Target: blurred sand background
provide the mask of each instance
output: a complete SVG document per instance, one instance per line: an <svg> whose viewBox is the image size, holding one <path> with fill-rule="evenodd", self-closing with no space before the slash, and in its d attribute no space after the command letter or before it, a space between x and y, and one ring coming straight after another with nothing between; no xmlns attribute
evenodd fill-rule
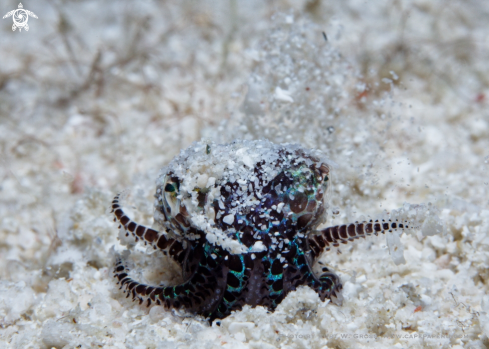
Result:
<svg viewBox="0 0 489 349"><path fill-rule="evenodd" d="M30 31L12 32L12 17L0 21L0 348L317 348L489 348L489 148L489 24L489 2L473 0L309 1L70 1L39 0L22 3L40 18L29 18ZM123 249L107 208L114 194L124 189L128 191L127 208L136 220L152 225L154 181L158 172L176 153L203 137L226 143L235 138L266 138L278 142L296 142L325 151L335 163L328 224L339 224L402 207L404 203L428 205L441 218L444 230L427 237L419 233L402 235L406 264L394 264L384 237L370 239L341 248L342 254L324 254L322 261L336 270L344 282L344 306L322 303L311 289L303 288L289 295L274 313L247 308L223 320L220 326L157 307L148 309L126 300L113 281L110 248ZM178 281L178 270L158 254L147 255L142 247L133 257L139 277L153 283ZM18 7L18 1L5 0L0 3L1 16Z"/></svg>

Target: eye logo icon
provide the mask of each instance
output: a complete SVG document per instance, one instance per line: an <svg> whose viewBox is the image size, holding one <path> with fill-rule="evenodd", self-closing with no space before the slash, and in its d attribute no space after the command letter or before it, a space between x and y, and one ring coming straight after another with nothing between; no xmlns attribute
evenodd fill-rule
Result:
<svg viewBox="0 0 489 349"><path fill-rule="evenodd" d="M23 9L23 5L19 2L18 9L10 11L4 16L3 17L4 19L8 17L13 16L13 21L12 30L15 31L18 27L20 33L24 28L26 32L27 31L29 30L28 21L29 16L30 16L37 19L38 17L33 12Z"/></svg>

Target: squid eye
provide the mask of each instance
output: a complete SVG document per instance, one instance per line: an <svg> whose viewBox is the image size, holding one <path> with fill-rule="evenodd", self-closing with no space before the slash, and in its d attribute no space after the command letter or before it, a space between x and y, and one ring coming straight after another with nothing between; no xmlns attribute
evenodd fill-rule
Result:
<svg viewBox="0 0 489 349"><path fill-rule="evenodd" d="M179 213L180 205L180 200L176 197L178 197L179 186L179 182L172 178L167 181L164 187L164 191L165 205L167 207L167 211L169 207L170 213L173 217Z"/></svg>
<svg viewBox="0 0 489 349"><path fill-rule="evenodd" d="M169 183L167 183L165 187L165 192L175 192L176 188L175 186Z"/></svg>
<svg viewBox="0 0 489 349"><path fill-rule="evenodd" d="M316 178L316 179L319 183L320 184L324 185L329 181L329 177L328 176L324 174L325 175L318 175Z"/></svg>
<svg viewBox="0 0 489 349"><path fill-rule="evenodd" d="M321 185L324 189L324 191L326 191L329 185L329 178L326 174L323 179L323 181Z"/></svg>

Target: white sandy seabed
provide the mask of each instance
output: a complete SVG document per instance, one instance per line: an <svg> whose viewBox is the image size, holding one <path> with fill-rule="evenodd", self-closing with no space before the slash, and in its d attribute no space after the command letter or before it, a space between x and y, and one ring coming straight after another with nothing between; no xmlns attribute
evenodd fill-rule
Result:
<svg viewBox="0 0 489 349"><path fill-rule="evenodd" d="M143 1L38 1L23 4L40 18L29 18L30 31L11 32L11 19L2 20L0 30L0 177L0 348L362 348L489 348L489 186L488 37L489 3L483 1L409 0L368 2L366 1L252 1L163 2ZM126 299L113 280L111 249L124 250L107 209L113 195L124 188L129 193L125 205L133 219L152 225L154 182L160 169L179 151L202 137L223 143L238 138L300 143L307 147L320 149L337 164L333 170L327 225L334 225L371 217L411 205L423 205L422 228L389 243L399 251L391 255L384 236L343 246L340 253L325 253L320 260L339 273L344 285L342 307L322 302L308 286L289 294L274 312L247 307L210 326L204 319L154 306L148 309ZM150 253L142 246L131 254L136 276L145 282L170 284L180 282L178 269L157 253ZM17 8L15 1L1 2L1 14Z"/></svg>

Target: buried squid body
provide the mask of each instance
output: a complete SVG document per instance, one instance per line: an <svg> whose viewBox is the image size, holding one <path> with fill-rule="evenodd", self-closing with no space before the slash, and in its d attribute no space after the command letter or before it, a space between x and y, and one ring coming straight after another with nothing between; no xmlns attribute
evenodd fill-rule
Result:
<svg viewBox="0 0 489 349"><path fill-rule="evenodd" d="M127 217L121 207L119 194L113 199L112 208L116 219L128 234L172 257L182 268L183 283L175 286L156 286L143 284L131 278L123 259L118 255L115 268L115 276L127 295L149 306L154 303L171 308L183 308L189 312L200 314L212 320L225 317L246 304L253 306L262 305L273 311L287 294L302 284L314 289L322 300L329 299L340 305L342 285L338 276L324 268L322 275L315 275L311 267L323 251L355 239L380 232L408 228L405 222L365 222L336 226L317 231L317 226L325 221L325 198L329 182L330 165L320 151L306 149L296 144L275 144L268 141L238 141L228 144L197 142L174 158L161 172L157 182L154 219L162 228L160 232L138 224Z"/></svg>

